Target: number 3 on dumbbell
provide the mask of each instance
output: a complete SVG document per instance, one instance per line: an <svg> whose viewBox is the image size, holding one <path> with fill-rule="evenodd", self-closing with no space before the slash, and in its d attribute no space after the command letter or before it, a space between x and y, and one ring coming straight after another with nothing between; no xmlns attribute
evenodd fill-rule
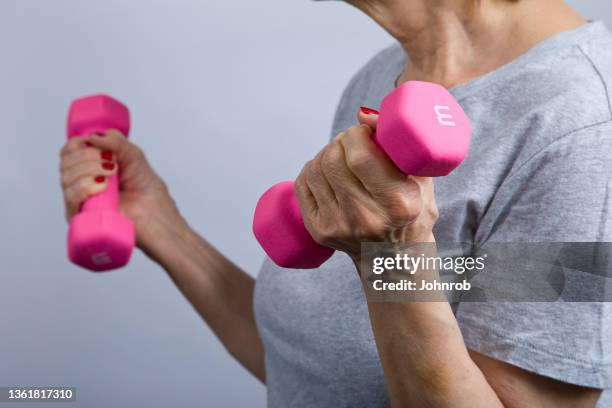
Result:
<svg viewBox="0 0 612 408"><path fill-rule="evenodd" d="M453 120L453 116L449 113L444 112L450 112L450 107L441 105L435 105L434 110L437 116L438 123L443 126L447 126L454 127L457 125Z"/></svg>

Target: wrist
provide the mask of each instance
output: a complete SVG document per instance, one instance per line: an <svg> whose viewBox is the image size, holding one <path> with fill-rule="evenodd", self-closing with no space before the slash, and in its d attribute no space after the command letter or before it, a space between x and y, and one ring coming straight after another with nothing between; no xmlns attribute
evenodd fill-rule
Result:
<svg viewBox="0 0 612 408"><path fill-rule="evenodd" d="M187 241L189 237L193 232L188 224L176 209L172 214L166 214L159 213L151 216L144 227L138 232L138 245L142 251L154 261L163 266L172 258L175 258L182 245L181 243Z"/></svg>
<svg viewBox="0 0 612 408"><path fill-rule="evenodd" d="M436 241L435 236L431 230L430 230L421 234L412 236L408 239L393 240L389 240L380 243L386 246L386 249L390 250L395 247L397 247L397 252L405 252L406 248L407 248L421 244L428 244L420 247L426 248L429 252L433 250L435 253L436 249L435 245ZM359 269L361 264L363 253L362 255L361 243L358 250L352 251L344 251L346 253L357 267Z"/></svg>

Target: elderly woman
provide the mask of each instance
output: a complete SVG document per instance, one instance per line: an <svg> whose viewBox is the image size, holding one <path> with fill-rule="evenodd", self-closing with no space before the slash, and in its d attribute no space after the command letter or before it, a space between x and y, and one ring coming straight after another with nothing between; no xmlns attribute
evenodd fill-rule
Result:
<svg viewBox="0 0 612 408"><path fill-rule="evenodd" d="M121 208L136 224L138 246L166 271L235 358L267 386L269 407L292 407L611 407L612 401L604 390L612 386L612 308L606 303L462 303L453 308L448 302L367 302L357 270L361 241L405 243L445 241L473 243L531 241L612 241L610 175L606 168L612 151L612 117L609 82L612 77L612 37L601 22L587 22L561 0L348 0L390 33L398 42L378 54L351 80L340 101L333 127L333 140L304 167L295 184L307 228L319 243L339 250L320 270L291 273L266 260L256 282L191 229L141 150L113 130L102 136L72 139L62 150L62 177L68 219L74 215L83 199L106 188L106 177L121 167ZM473 126L471 152L461 167L449 176L435 180L402 175L369 138L377 122L377 109L383 96L403 82L412 80L435 82L448 88L471 118Z"/></svg>

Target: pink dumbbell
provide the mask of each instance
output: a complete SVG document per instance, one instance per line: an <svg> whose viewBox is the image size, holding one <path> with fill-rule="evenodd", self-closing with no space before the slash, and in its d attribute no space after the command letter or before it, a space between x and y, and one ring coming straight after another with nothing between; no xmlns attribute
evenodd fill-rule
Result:
<svg viewBox="0 0 612 408"><path fill-rule="evenodd" d="M436 84L417 81L411 81L400 86L383 99L374 140L403 173L412 175L433 177L447 175L463 161L468 152L470 141L470 123L468 117L454 98L445 88ZM320 245L313 240L304 225L302 216L292 181L286 181L275 185L266 191L257 203L254 216L253 229L255 236L267 254L277 265L287 268L303 269L316 268L330 258L335 250Z"/></svg>
<svg viewBox="0 0 612 408"><path fill-rule="evenodd" d="M96 272L105 271L121 267L128 263L135 243L135 230L131 220L119 212L119 182L117 172L108 178L108 184L105 190L89 198L82 204L80 212L71 219L67 243L69 259L77 265ZM96 133L102 134L109 129L117 129L127 136L130 129L130 120L128 108L120 102L106 95L94 95L74 100L70 106L67 123L67 138L91 135Z"/></svg>

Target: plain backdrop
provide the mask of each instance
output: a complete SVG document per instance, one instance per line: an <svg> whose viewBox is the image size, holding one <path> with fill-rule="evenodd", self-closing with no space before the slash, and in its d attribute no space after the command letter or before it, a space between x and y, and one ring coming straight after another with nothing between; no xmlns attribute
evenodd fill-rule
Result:
<svg viewBox="0 0 612 408"><path fill-rule="evenodd" d="M165 179L185 216L197 230L254 277L264 256L250 232L252 211L259 195L274 182L291 178L328 141L334 107L349 78L373 53L391 43L390 37L357 10L339 2L317 3L305 0L231 1L189 0L1 0L0 11L0 386L76 386L79 407L265 407L265 388L232 360L160 268L136 251L128 268L105 274L91 274L70 264L65 257L65 223L58 177L59 150L65 139L65 114L71 98L104 90L130 105L133 121L132 140L142 146L153 165ZM612 21L612 7L604 1L575 1L586 17Z"/></svg>

